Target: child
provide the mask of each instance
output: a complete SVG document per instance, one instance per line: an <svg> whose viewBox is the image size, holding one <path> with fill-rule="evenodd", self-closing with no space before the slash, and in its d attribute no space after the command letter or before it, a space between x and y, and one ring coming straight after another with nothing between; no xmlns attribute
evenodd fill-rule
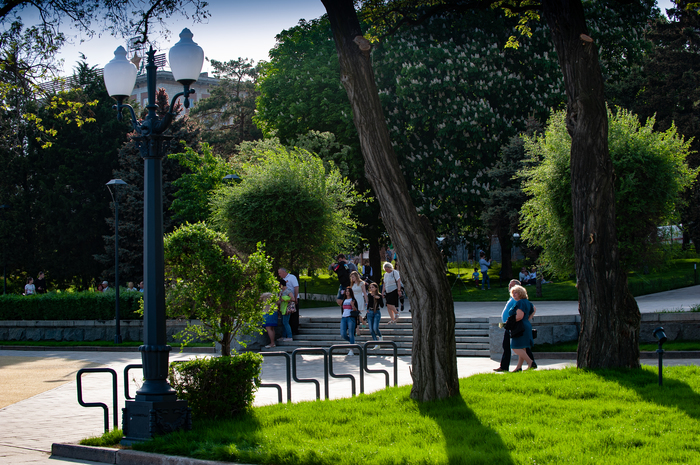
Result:
<svg viewBox="0 0 700 465"><path fill-rule="evenodd" d="M478 287L479 285L479 273L478 268L474 268L474 272L472 275L474 281L476 286Z"/></svg>
<svg viewBox="0 0 700 465"><path fill-rule="evenodd" d="M281 279L280 282L280 299L279 303L283 326L283 336L280 340L287 342L293 341L293 337L291 327L289 323L291 315L295 311L295 303L293 299L293 291L288 288L285 281Z"/></svg>

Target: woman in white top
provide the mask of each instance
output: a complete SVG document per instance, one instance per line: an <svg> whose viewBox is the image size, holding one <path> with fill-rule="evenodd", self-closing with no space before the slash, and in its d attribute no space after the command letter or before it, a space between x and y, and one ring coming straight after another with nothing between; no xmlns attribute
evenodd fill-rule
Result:
<svg viewBox="0 0 700 465"><path fill-rule="evenodd" d="M352 290L357 302L358 309L361 313L365 311L367 303L368 297L365 283L362 279L358 271L352 271L350 274L350 278L351 286Z"/></svg>
<svg viewBox="0 0 700 465"><path fill-rule="evenodd" d="M382 295L385 300L390 319L390 323L395 323L398 314L396 307L399 303L399 296L402 291L401 278L399 272L393 268L392 264L388 262L384 262L383 268L385 272L383 280Z"/></svg>
<svg viewBox="0 0 700 465"><path fill-rule="evenodd" d="M27 279L27 283L25 286L25 295L33 295L36 293L35 286L33 283L33 279L34 278L30 277Z"/></svg>

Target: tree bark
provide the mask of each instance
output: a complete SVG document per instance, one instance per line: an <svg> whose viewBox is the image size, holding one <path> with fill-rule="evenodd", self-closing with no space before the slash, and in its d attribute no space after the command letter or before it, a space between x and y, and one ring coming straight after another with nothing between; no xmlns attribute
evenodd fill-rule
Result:
<svg viewBox="0 0 700 465"><path fill-rule="evenodd" d="M500 277L502 282L508 283L513 278L512 263L511 243L510 239L512 236L509 229L498 229L498 237L501 249L501 272Z"/></svg>
<svg viewBox="0 0 700 465"><path fill-rule="evenodd" d="M579 307L581 323L577 361L578 368L639 367L639 349L640 313L636 302L628 290L626 275L620 267L615 224L614 172L608 149L608 124L603 89L603 83L595 40L588 36L581 0L543 0L543 13L549 25L564 77L568 101L567 127L572 139L571 152L571 177L575 243L575 266L578 283Z"/></svg>
<svg viewBox="0 0 700 465"><path fill-rule="evenodd" d="M371 45L363 36L352 0L322 0L329 17L339 58L342 83L349 97L365 163L365 172L380 204L383 222L399 254L402 265L402 278L410 283L413 326L412 387L411 398L421 401L445 398L460 394L456 358L454 305L433 229L426 217L417 214L391 143L372 70L370 56Z"/></svg>

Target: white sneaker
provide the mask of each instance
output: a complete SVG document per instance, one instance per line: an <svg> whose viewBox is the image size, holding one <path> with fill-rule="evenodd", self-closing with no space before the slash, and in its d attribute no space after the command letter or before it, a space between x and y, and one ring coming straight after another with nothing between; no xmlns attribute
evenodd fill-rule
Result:
<svg viewBox="0 0 700 465"><path fill-rule="evenodd" d="M373 348L373 350L378 350L380 347L381 346L375 345Z"/></svg>
<svg viewBox="0 0 700 465"><path fill-rule="evenodd" d="M354 353L352 349L350 349L347 355L350 356L354 356Z"/></svg>

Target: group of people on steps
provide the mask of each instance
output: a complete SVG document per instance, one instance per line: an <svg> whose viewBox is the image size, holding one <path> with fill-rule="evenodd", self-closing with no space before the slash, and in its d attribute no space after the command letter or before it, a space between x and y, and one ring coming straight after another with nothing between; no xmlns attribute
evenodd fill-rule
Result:
<svg viewBox="0 0 700 465"><path fill-rule="evenodd" d="M337 256L337 262L328 267L338 275L339 285L337 297L337 302L341 309L340 335L351 344L355 343L355 331L358 324L362 319L366 320L369 327L372 340L379 341L382 337L379 325L381 318L381 309L386 305L390 320L387 324L395 324L399 313L397 307L403 294L400 272L394 269L393 265L389 262L384 263L383 268L385 272L381 289L377 283L370 282L369 284L362 278L352 262L348 262L344 253ZM347 355L354 355L352 348Z"/></svg>

